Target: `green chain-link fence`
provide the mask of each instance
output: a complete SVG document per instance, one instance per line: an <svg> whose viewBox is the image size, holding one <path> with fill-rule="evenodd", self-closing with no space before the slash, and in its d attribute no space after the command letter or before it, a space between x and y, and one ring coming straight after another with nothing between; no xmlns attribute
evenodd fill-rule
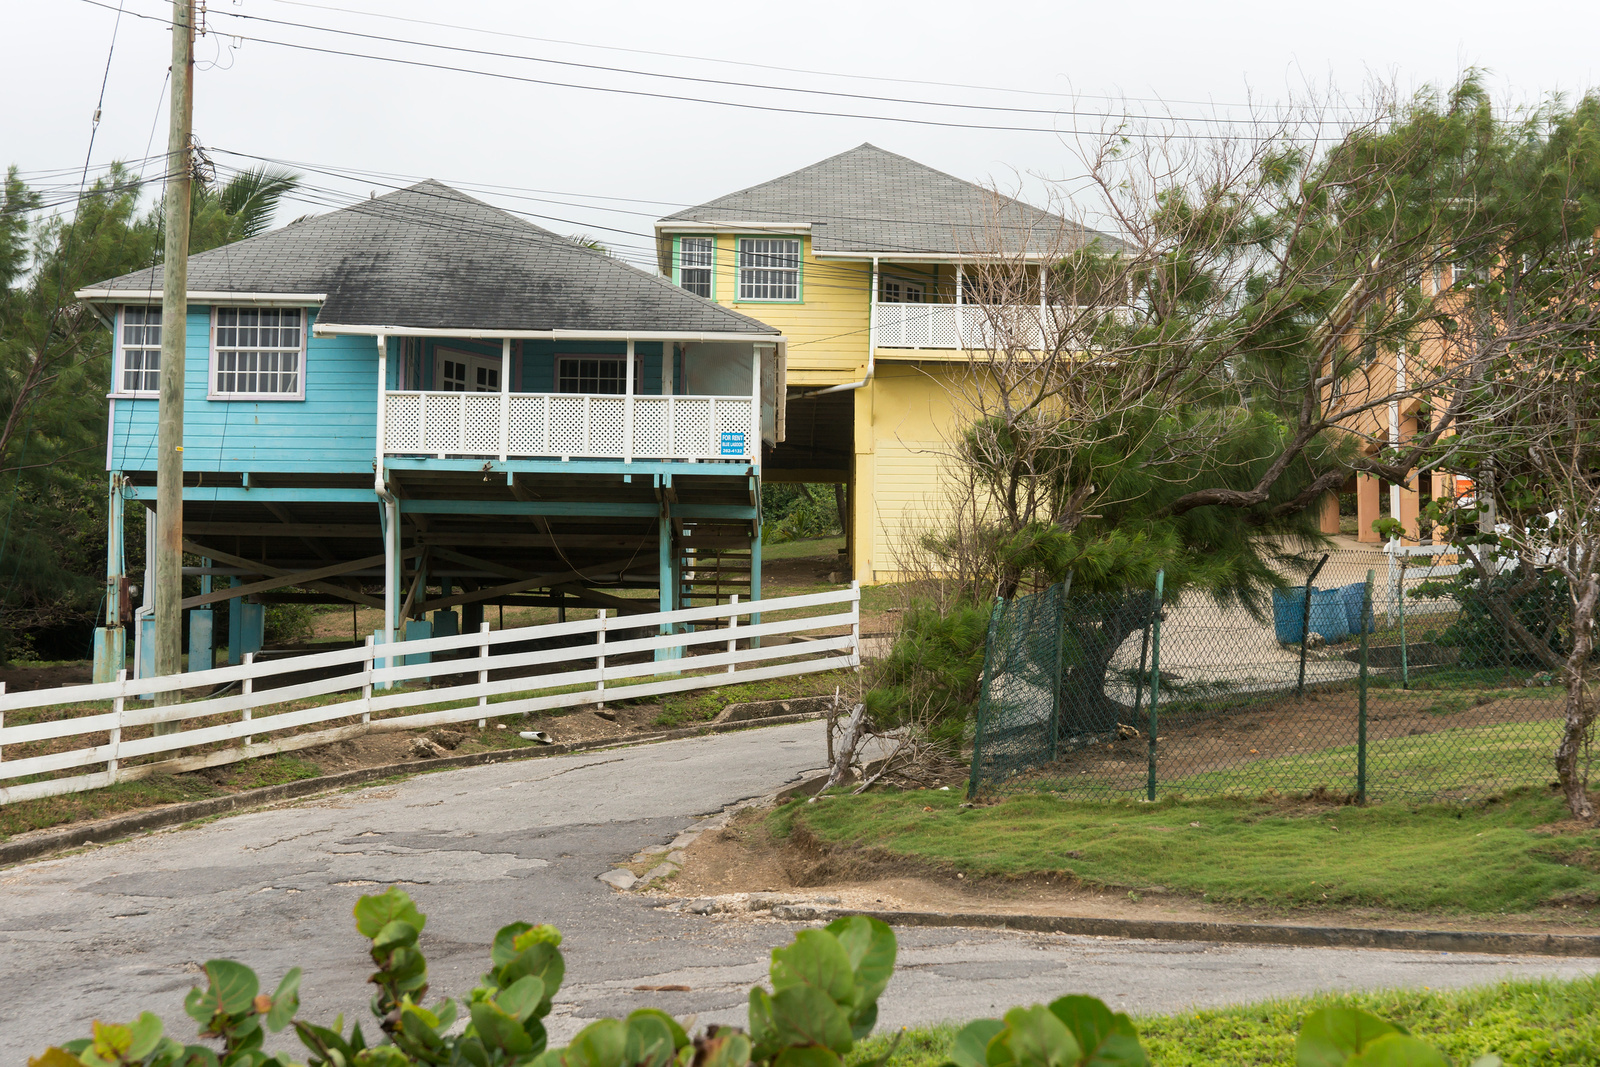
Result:
<svg viewBox="0 0 1600 1067"><path fill-rule="evenodd" d="M1503 623L1507 617L1559 657L1568 638L1566 592L1553 574L1529 584L1512 571L1484 583L1441 548L1331 555L1309 585L1278 592L1259 614L1192 590L1176 601L1157 590L1080 597L1064 585L996 604L990 625L982 698L975 729L971 787L974 792L1044 791L1080 798L1286 794L1380 799L1468 799L1554 781L1553 757L1562 729L1566 693L1547 661Z"/></svg>

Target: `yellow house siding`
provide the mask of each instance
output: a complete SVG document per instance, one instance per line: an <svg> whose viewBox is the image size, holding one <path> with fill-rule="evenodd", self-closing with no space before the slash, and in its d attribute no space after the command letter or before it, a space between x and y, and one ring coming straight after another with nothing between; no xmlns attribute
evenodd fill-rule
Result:
<svg viewBox="0 0 1600 1067"><path fill-rule="evenodd" d="M958 404L952 403L952 367L884 361L881 353L874 379L857 403L857 488L854 517L857 544L856 577L865 582L892 580L900 574L904 555L924 533L943 524L948 513L951 484L946 474L949 437ZM867 429L870 449L859 443Z"/></svg>
<svg viewBox="0 0 1600 1067"><path fill-rule="evenodd" d="M870 263L817 260L813 255L810 235L766 232L742 235L734 233L706 234L714 237L713 300L778 329L788 338L788 385L831 385L861 379L867 361L871 274ZM800 302L742 301L737 298L737 243L740 236L800 239L802 247ZM697 235L682 233L663 234L659 246L662 269L671 270L674 237Z"/></svg>

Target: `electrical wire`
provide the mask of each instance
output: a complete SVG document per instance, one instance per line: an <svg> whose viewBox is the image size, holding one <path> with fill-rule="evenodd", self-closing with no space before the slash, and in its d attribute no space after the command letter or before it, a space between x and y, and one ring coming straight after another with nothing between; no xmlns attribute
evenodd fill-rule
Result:
<svg viewBox="0 0 1600 1067"><path fill-rule="evenodd" d="M1069 129L1056 126L1020 126L803 108L662 92L641 89L563 81L408 58L327 47L244 34L230 34L236 39L287 49L489 78L526 84L685 103L694 103L760 112L898 123L943 128L1127 139L1186 140L1211 139L1215 134L1127 129L1126 122L1141 118L1164 122L1175 121L1167 117L1105 115L1100 117L1119 123L1114 129L1089 130ZM414 42L311 25L310 29L415 45L526 60L531 58L430 42ZM168 18L131 12L135 17L171 26ZM1259 121L1244 122L1218 119L1212 121L1231 126L1261 125ZM1294 125L1317 126L1334 120L1310 119ZM87 5L111 9L103 0L79 0ZM632 73L616 68L610 68L620 73Z"/></svg>

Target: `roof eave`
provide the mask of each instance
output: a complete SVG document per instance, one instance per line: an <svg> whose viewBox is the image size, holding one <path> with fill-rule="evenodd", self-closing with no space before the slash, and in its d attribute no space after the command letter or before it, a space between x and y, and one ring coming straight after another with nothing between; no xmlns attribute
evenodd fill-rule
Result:
<svg viewBox="0 0 1600 1067"><path fill-rule="evenodd" d="M561 329L542 330L444 327L417 327L393 325L324 323L319 321L313 327L313 336L337 336L342 335L408 337L440 337L462 339L496 340L503 339L540 340L675 341L679 342L758 341L765 343L787 343L787 338L779 332L739 331L609 330L583 330Z"/></svg>
<svg viewBox="0 0 1600 1067"><path fill-rule="evenodd" d="M186 293L186 302L207 304L220 302L250 304L319 305L326 303L327 293L284 293L213 291L191 290ZM114 301L123 302L160 301L164 295L162 289L111 288L94 287L77 290L74 295L77 299L97 302Z"/></svg>

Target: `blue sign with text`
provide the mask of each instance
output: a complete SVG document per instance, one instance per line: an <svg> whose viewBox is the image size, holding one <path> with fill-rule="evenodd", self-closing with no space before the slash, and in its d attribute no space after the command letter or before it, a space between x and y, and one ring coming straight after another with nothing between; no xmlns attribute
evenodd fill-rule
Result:
<svg viewBox="0 0 1600 1067"><path fill-rule="evenodd" d="M724 456L744 456L746 451L746 434L742 432L722 432L721 437L721 443L720 454Z"/></svg>

